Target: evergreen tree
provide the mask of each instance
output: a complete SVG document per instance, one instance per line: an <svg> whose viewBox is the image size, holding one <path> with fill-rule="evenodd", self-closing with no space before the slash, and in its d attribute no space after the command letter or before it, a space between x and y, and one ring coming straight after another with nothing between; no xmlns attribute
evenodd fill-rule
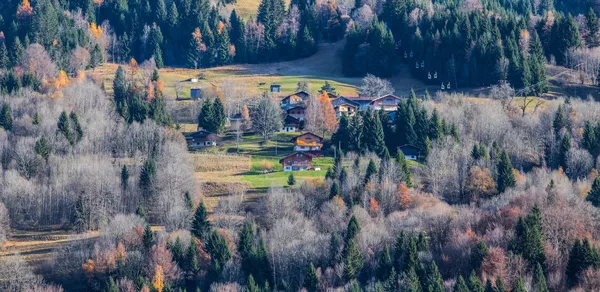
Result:
<svg viewBox="0 0 600 292"><path fill-rule="evenodd" d="M123 117L127 116L123 110L126 102L127 82L124 68L121 66L119 66L115 74L115 79L114 77L113 85L114 99L117 110Z"/></svg>
<svg viewBox="0 0 600 292"><path fill-rule="evenodd" d="M345 264L343 273L346 280L351 280L356 278L357 274L361 271L364 264L362 256L353 238L346 244L345 248L344 259L344 264Z"/></svg>
<svg viewBox="0 0 600 292"><path fill-rule="evenodd" d="M390 275L390 273L393 268L393 264L391 256L388 247L386 246L383 251L383 252L379 258L377 269L377 278L382 281L384 281L388 279Z"/></svg>
<svg viewBox="0 0 600 292"><path fill-rule="evenodd" d="M154 0L156 1L155 14L155 21L159 23L161 23L166 22L167 18L167 8L164 0Z"/></svg>
<svg viewBox="0 0 600 292"><path fill-rule="evenodd" d="M485 290L481 281L474 271L472 271L469 277L468 283L469 289L472 292L485 292Z"/></svg>
<svg viewBox="0 0 600 292"><path fill-rule="evenodd" d="M431 261L429 268L427 272L427 285L429 292L443 292L445 291L444 286L444 281L441 274L438 269L437 265L435 261Z"/></svg>
<svg viewBox="0 0 600 292"><path fill-rule="evenodd" d="M251 274L248 276L248 280L247 291L250 292L262 292L262 291L258 285L255 281L253 276Z"/></svg>
<svg viewBox="0 0 600 292"><path fill-rule="evenodd" d="M365 120L362 137L363 139L363 146L367 149L376 153L381 156L384 152L385 144L383 128L379 115L375 114L367 113L365 117Z"/></svg>
<svg viewBox="0 0 600 292"><path fill-rule="evenodd" d="M126 165L123 165L122 169L121 170L121 187L123 190L127 190L128 186L129 179L130 175L129 176L129 171Z"/></svg>
<svg viewBox="0 0 600 292"><path fill-rule="evenodd" d="M529 63L532 77L532 83L535 84L534 89L536 93L543 93L547 91L546 77L545 66L545 56L542 43L536 31L534 31L530 44L530 48L531 52L529 57L530 61Z"/></svg>
<svg viewBox="0 0 600 292"><path fill-rule="evenodd" d="M173 29L177 27L179 19L179 13L175 1L173 1L170 6L168 15L168 19L167 22L169 27L173 28Z"/></svg>
<svg viewBox="0 0 600 292"><path fill-rule="evenodd" d="M533 281L534 291L537 292L549 292L549 288L548 290L546 279L542 267L539 263L536 266L533 276Z"/></svg>
<svg viewBox="0 0 600 292"><path fill-rule="evenodd" d="M515 284L512 290L510 291L515 292L527 292L527 291L524 284L522 279L520 277L517 282Z"/></svg>
<svg viewBox="0 0 600 292"><path fill-rule="evenodd" d="M455 292L470 292L470 290L465 281L461 274L454 286L452 291Z"/></svg>
<svg viewBox="0 0 600 292"><path fill-rule="evenodd" d="M83 136L83 131L77 116L75 112L71 112L70 114L70 118L73 123L73 125L75 133L74 142L80 142Z"/></svg>
<svg viewBox="0 0 600 292"><path fill-rule="evenodd" d="M151 230L150 225L146 225L144 230L143 237L143 243L146 250L148 250L152 247L153 243L153 233Z"/></svg>
<svg viewBox="0 0 600 292"><path fill-rule="evenodd" d="M374 161L371 159L370 158L369 163L366 172L365 176L364 181L365 184L369 182L374 176L375 178L378 172Z"/></svg>
<svg viewBox="0 0 600 292"><path fill-rule="evenodd" d="M586 21L587 33L585 38L587 47L592 48L596 47L600 45L599 35L598 35L600 27L599 26L599 22L597 16L594 11L594 10L591 6L586 16Z"/></svg>
<svg viewBox="0 0 600 292"><path fill-rule="evenodd" d="M224 266L231 257L231 252L228 247L227 240L222 234L215 230L214 229L208 238L206 245L206 249L208 253L211 257L211 266L210 270L209 277L214 280L219 280L222 270Z"/></svg>
<svg viewBox="0 0 600 292"><path fill-rule="evenodd" d="M428 252L429 250L429 245L427 241L427 239L424 232L420 231L418 236L417 243L417 250L420 252Z"/></svg>
<svg viewBox="0 0 600 292"><path fill-rule="evenodd" d="M110 276L108 281L107 286L105 291L108 292L119 292L119 289L117 285L112 276Z"/></svg>
<svg viewBox="0 0 600 292"><path fill-rule="evenodd" d="M35 146L35 152L41 157L45 160L48 161L48 160L50 153L50 147L47 140L44 135L38 140L36 141Z"/></svg>
<svg viewBox="0 0 600 292"><path fill-rule="evenodd" d="M565 171L567 168L567 154L571 147L571 139L569 133L565 134L561 140L561 143L559 151L559 164Z"/></svg>
<svg viewBox="0 0 600 292"><path fill-rule="evenodd" d="M410 269L404 273L402 278L402 287L401 291L414 292L422 292L421 284L419 280L419 278L417 274L413 268Z"/></svg>
<svg viewBox="0 0 600 292"><path fill-rule="evenodd" d="M403 179L406 185L406 186L410 187L414 186L412 184L412 179L410 169L408 165L408 163L404 154L401 149L397 148L397 153L396 160L398 164L399 165L403 175Z"/></svg>
<svg viewBox="0 0 600 292"><path fill-rule="evenodd" d="M288 179L287 182L288 186L292 186L296 184L296 182L293 172L291 172L289 176L288 175Z"/></svg>
<svg viewBox="0 0 600 292"><path fill-rule="evenodd" d="M57 122L58 131L63 134L66 139L70 142L72 143L73 139L71 132L69 120L66 111L63 111L59 117L58 124Z"/></svg>
<svg viewBox="0 0 600 292"><path fill-rule="evenodd" d="M586 201L588 201L595 207L600 208L600 176L597 176L594 180L594 181L591 188L586 197Z"/></svg>
<svg viewBox="0 0 600 292"><path fill-rule="evenodd" d="M488 247L486 243L482 240L480 240L473 250L472 248L470 260L471 268L472 270L477 271L479 270L484 259L488 254Z"/></svg>
<svg viewBox="0 0 600 292"><path fill-rule="evenodd" d="M146 198L152 197L155 193L156 181L156 164L153 159L149 158L144 163L141 169L139 179L139 186L143 196Z"/></svg>
<svg viewBox="0 0 600 292"><path fill-rule="evenodd" d="M191 273L193 278L197 273L198 273L200 269L197 255L198 253L198 247L195 239L193 238L192 238L186 254L186 265L185 270L186 270Z"/></svg>
<svg viewBox="0 0 600 292"><path fill-rule="evenodd" d="M99 44L96 44L93 49L91 53L90 64L93 68L95 68L100 65L104 63L104 57L101 49Z"/></svg>
<svg viewBox="0 0 600 292"><path fill-rule="evenodd" d="M13 121L12 110L10 106L7 102L3 102L2 106L0 109L0 127L4 128L7 131L11 131L13 127Z"/></svg>
<svg viewBox="0 0 600 292"><path fill-rule="evenodd" d="M507 188L514 186L516 182L515 179L511 162L506 151L503 151L497 164L497 181L496 181L498 189L500 193L504 192Z"/></svg>
<svg viewBox="0 0 600 292"><path fill-rule="evenodd" d="M195 212L192 224L191 230L193 235L198 238L203 239L208 235L211 230L211 223L208 219L207 211L205 205L203 201L201 201Z"/></svg>
<svg viewBox="0 0 600 292"><path fill-rule="evenodd" d="M212 112L212 121L208 124L210 124L210 132L221 133L224 131L227 120L227 117L225 112L225 108L220 98L216 98L211 108Z"/></svg>
<svg viewBox="0 0 600 292"><path fill-rule="evenodd" d="M342 149L345 151L349 150L350 146L350 126L351 128L349 117L344 113L340 118L338 128L336 132L332 136L331 140L333 145Z"/></svg>
<svg viewBox="0 0 600 292"><path fill-rule="evenodd" d="M336 196L339 196L340 194L340 189L339 184L335 181L331 184L329 198L332 199Z"/></svg>
<svg viewBox="0 0 600 292"><path fill-rule="evenodd" d="M10 66L10 62L7 49L6 46L5 41L1 41L0 44L0 69L8 69Z"/></svg>
<svg viewBox="0 0 600 292"><path fill-rule="evenodd" d="M596 248L592 247L588 239L585 237L582 243L579 239L576 239L574 244L569 254L569 258L566 270L567 287L571 288L572 287L578 284L578 278L581 273L582 272L591 267L597 269L600 265L600 261L599 252Z"/></svg>
<svg viewBox="0 0 600 292"><path fill-rule="evenodd" d="M213 121L215 120L214 116L214 112L212 109L213 105L211 101L209 99L205 99L202 105L202 107L200 113L198 117L198 127L210 132L214 132L213 125Z"/></svg>
<svg viewBox="0 0 600 292"><path fill-rule="evenodd" d="M12 66L17 66L19 63L23 54L24 54L25 50L19 38L15 36L15 39L13 43L11 51L12 53L11 57L12 61Z"/></svg>
<svg viewBox="0 0 600 292"><path fill-rule="evenodd" d="M558 134L562 128L568 127L568 122L564 112L563 105L559 105L559 106L555 114L555 116L553 122L553 126L555 134Z"/></svg>
<svg viewBox="0 0 600 292"><path fill-rule="evenodd" d="M314 263L310 263L307 273L305 277L303 287L309 292L316 292L318 289L318 279L316 274L316 270L313 264Z"/></svg>
<svg viewBox="0 0 600 292"><path fill-rule="evenodd" d="M346 231L345 243L348 244L350 240L353 240L360 231L360 226L355 216L354 215L350 218Z"/></svg>
<svg viewBox="0 0 600 292"><path fill-rule="evenodd" d="M33 125L39 125L41 123L41 119L38 112L35 112L32 122Z"/></svg>
<svg viewBox="0 0 600 292"><path fill-rule="evenodd" d="M517 224L515 232L515 237L510 245L512 250L522 255L523 258L529 263L532 268L539 264L545 268L546 260L544 249L543 239L544 235L542 229L541 216L538 208L534 207L524 219L520 218Z"/></svg>
<svg viewBox="0 0 600 292"><path fill-rule="evenodd" d="M496 292L506 292L506 291L502 278L499 276L498 276L495 282L496 286Z"/></svg>

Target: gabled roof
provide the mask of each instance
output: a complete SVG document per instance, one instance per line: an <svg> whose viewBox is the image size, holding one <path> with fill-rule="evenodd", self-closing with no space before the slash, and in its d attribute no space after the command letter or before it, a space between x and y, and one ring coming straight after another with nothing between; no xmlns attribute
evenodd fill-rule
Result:
<svg viewBox="0 0 600 292"><path fill-rule="evenodd" d="M345 104L357 107L360 105L358 103L349 99L345 97L339 97L331 101L333 107L339 106Z"/></svg>
<svg viewBox="0 0 600 292"><path fill-rule="evenodd" d="M284 120L284 125L298 125L300 124L300 120L289 115L287 115Z"/></svg>
<svg viewBox="0 0 600 292"><path fill-rule="evenodd" d="M405 155L408 154L420 154L421 150L422 151L419 147L409 144L406 144L399 147Z"/></svg>
<svg viewBox="0 0 600 292"><path fill-rule="evenodd" d="M195 132L184 132L183 134L185 138L189 138L196 137L196 138L201 137L206 137L210 135L215 135L215 136L217 135L213 133L205 130L199 130Z"/></svg>
<svg viewBox="0 0 600 292"><path fill-rule="evenodd" d="M291 139L290 141L294 142L299 138L306 135L311 135L315 136L321 140L322 142L324 139L324 138L320 136L310 132L306 132L306 133L301 134Z"/></svg>
<svg viewBox="0 0 600 292"><path fill-rule="evenodd" d="M392 94L388 94L377 98L374 98L373 101L389 97L392 97L396 99L400 100L401 98Z"/></svg>
<svg viewBox="0 0 600 292"><path fill-rule="evenodd" d="M283 157L279 160L280 163L284 161L286 158L298 155L306 156L312 159L313 158L317 157L317 155L315 155L309 152L295 152L291 154Z"/></svg>
<svg viewBox="0 0 600 292"><path fill-rule="evenodd" d="M293 104L289 106L285 107L284 108L285 111L288 111L296 108L300 108L305 109L306 107L306 105L302 103L297 103L299 104Z"/></svg>

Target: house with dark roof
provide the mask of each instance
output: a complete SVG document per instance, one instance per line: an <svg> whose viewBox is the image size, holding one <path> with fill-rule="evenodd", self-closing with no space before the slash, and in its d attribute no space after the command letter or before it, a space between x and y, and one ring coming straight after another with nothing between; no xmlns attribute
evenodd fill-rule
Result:
<svg viewBox="0 0 600 292"><path fill-rule="evenodd" d="M422 152L420 148L409 144L405 144L405 145L399 147L399 148L403 153L406 159L416 161L418 160L421 152Z"/></svg>
<svg viewBox="0 0 600 292"><path fill-rule="evenodd" d="M307 152L296 152L280 159L279 161L282 165L284 171L292 171L307 170L313 167L311 165L312 159L316 156L312 154Z"/></svg>
<svg viewBox="0 0 600 292"><path fill-rule="evenodd" d="M216 146L219 138L216 134L203 130L199 130L195 132L188 132L183 134L189 147L207 147Z"/></svg>
<svg viewBox="0 0 600 292"><path fill-rule="evenodd" d="M359 104L358 103L348 99L344 97L339 97L330 101L336 113L336 116L339 117L345 114L348 116L353 116L359 108Z"/></svg>
<svg viewBox="0 0 600 292"><path fill-rule="evenodd" d="M396 96L391 94L390 94L379 97L361 97L363 96L356 97L346 97L347 99L359 104L359 110L378 110L382 109L385 111L395 111L399 103L401 102L402 98Z"/></svg>
<svg viewBox="0 0 600 292"><path fill-rule="evenodd" d="M280 129L280 132L298 132L300 129L301 122L300 120L288 115L288 116L285 117L282 129Z"/></svg>
<svg viewBox="0 0 600 292"><path fill-rule="evenodd" d="M304 120L305 116L306 105L303 103L299 103L301 104L295 104L285 108L283 109L286 111L287 115L299 120Z"/></svg>
<svg viewBox="0 0 600 292"><path fill-rule="evenodd" d="M281 100L281 104L282 106L294 104L298 104L304 102L308 100L310 96L310 94L304 91L300 91L293 94L286 96Z"/></svg>
<svg viewBox="0 0 600 292"><path fill-rule="evenodd" d="M323 137L317 135L309 132L300 135L291 139L294 144L294 151L320 151L323 146Z"/></svg>

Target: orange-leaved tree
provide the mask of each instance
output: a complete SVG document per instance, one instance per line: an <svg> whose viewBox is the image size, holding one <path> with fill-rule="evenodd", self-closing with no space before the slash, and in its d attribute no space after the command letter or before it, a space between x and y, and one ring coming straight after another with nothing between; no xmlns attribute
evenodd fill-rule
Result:
<svg viewBox="0 0 600 292"><path fill-rule="evenodd" d="M152 281L152 284L155 289L160 292L164 289L164 278L162 266L158 265L156 265L155 272L155 274Z"/></svg>

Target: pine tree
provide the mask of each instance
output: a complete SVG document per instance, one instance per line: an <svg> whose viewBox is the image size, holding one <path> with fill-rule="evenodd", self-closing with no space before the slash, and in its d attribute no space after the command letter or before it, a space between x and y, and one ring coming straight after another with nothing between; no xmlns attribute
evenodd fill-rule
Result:
<svg viewBox="0 0 600 292"><path fill-rule="evenodd" d="M469 277L468 284L469 288L471 292L484 292L485 290L481 281L474 271L472 271Z"/></svg>
<svg viewBox="0 0 600 292"><path fill-rule="evenodd" d="M600 45L599 35L598 35L600 27L599 26L599 22L597 16L594 11L594 10L591 6L586 16L586 22L587 32L585 40L586 40L586 44L588 48L592 48L596 47Z"/></svg>
<svg viewBox="0 0 600 292"><path fill-rule="evenodd" d="M129 180L130 174L129 176L129 171L126 165L123 165L122 169L121 170L121 187L123 190L127 190L129 184Z"/></svg>
<svg viewBox="0 0 600 292"><path fill-rule="evenodd" d="M482 240L480 240L473 250L472 248L470 260L471 268L472 270L477 271L479 270L484 259L488 254L488 247L486 243Z"/></svg>
<svg viewBox="0 0 600 292"><path fill-rule="evenodd" d="M11 131L13 127L13 123L12 110L10 106L7 102L3 102L2 106L0 109L0 127L4 128L7 131Z"/></svg>
<svg viewBox="0 0 600 292"><path fill-rule="evenodd" d="M546 279L542 267L539 263L536 266L533 276L533 281L534 291L537 292L549 292L549 288L548 290Z"/></svg>
<svg viewBox="0 0 600 292"><path fill-rule="evenodd" d="M346 244L345 248L344 259L344 264L345 264L343 273L346 280L351 280L356 278L357 274L361 271L364 264L363 258L353 238Z"/></svg>
<svg viewBox="0 0 600 292"><path fill-rule="evenodd" d="M515 179L511 162L506 151L503 151L497 164L497 186L500 193L504 192L508 188L514 186L516 182Z"/></svg>
<svg viewBox="0 0 600 292"><path fill-rule="evenodd" d="M310 263L307 273L305 277L303 287L309 292L316 292L318 288L318 279L316 274L316 270L313 264L314 263Z"/></svg>
<svg viewBox="0 0 600 292"><path fill-rule="evenodd" d="M338 128L336 132L332 136L331 140L333 145L347 152L349 148L350 130L350 122L348 116L344 113L340 118Z"/></svg>
<svg viewBox="0 0 600 292"><path fill-rule="evenodd" d="M167 19L167 10L166 5L164 0L156 0L155 15L155 21L159 23L162 23L166 21Z"/></svg>
<svg viewBox="0 0 600 292"><path fill-rule="evenodd" d="M412 179L410 169L408 163L404 154L401 149L397 148L397 153L396 160L398 164L399 165L403 175L403 179L406 185L406 186L410 187L414 186L412 184Z"/></svg>
<svg viewBox="0 0 600 292"><path fill-rule="evenodd" d="M416 272L413 268L410 269L404 273L402 278L402 287L401 291L414 292L422 292L421 284L419 280L419 278Z"/></svg>
<svg viewBox="0 0 600 292"><path fill-rule="evenodd" d="M71 131L69 120L66 111L63 111L59 117L58 124L57 122L58 131L63 134L66 139L70 142L73 141Z"/></svg>
<svg viewBox="0 0 600 292"><path fill-rule="evenodd" d="M565 171L567 168L567 154L571 147L571 139L569 133L565 134L561 140L561 142L559 152L559 164Z"/></svg>
<svg viewBox="0 0 600 292"><path fill-rule="evenodd" d="M567 117L565 115L564 108L563 110L563 105L559 105L559 106L555 114L555 116L553 121L553 125L555 136L559 133L561 129L567 127L568 125Z"/></svg>
<svg viewBox="0 0 600 292"><path fill-rule="evenodd" d="M19 38L17 37L16 36L11 50L12 54L11 58L12 60L12 65L16 67L19 63L23 54L24 54L25 49L22 44Z"/></svg>
<svg viewBox="0 0 600 292"><path fill-rule="evenodd" d="M424 232L420 231L418 236L417 243L417 250L420 252L428 252L429 250L429 245L427 241L427 239Z"/></svg>
<svg viewBox="0 0 600 292"><path fill-rule="evenodd" d="M588 201L595 207L600 208L600 176L599 176L595 178L591 188L586 197L586 201Z"/></svg>
<svg viewBox="0 0 600 292"><path fill-rule="evenodd" d="M198 238L203 239L208 235L211 230L211 224L208 218L207 210L203 201L201 201L195 212L192 224L191 230L193 235Z"/></svg>
<svg viewBox="0 0 600 292"><path fill-rule="evenodd" d="M169 9L168 18L168 23L169 27L174 28L176 28L178 24L179 18L179 13L175 1L172 1Z"/></svg>
<svg viewBox="0 0 600 292"><path fill-rule="evenodd" d="M435 261L431 261L427 274L427 284L429 292L443 292L445 291L444 286L444 281L441 274L438 269L437 265Z"/></svg>
<svg viewBox="0 0 600 292"><path fill-rule="evenodd" d="M350 218L346 231L345 243L348 244L349 241L354 239L356 236L360 231L360 226L355 216L354 215Z"/></svg>
<svg viewBox="0 0 600 292"><path fill-rule="evenodd" d="M470 292L470 290L465 281L461 274L454 286L452 291L455 292Z"/></svg>
<svg viewBox="0 0 600 292"><path fill-rule="evenodd" d="M248 282L247 289L245 289L249 292L261 292L261 290L257 283L255 282L254 278L251 273L248 277Z"/></svg>
<svg viewBox="0 0 600 292"><path fill-rule="evenodd" d="M44 135L38 140L36 141L35 146L35 152L41 157L45 160L48 161L48 160L50 153L49 145L47 140Z"/></svg>
<svg viewBox="0 0 600 292"><path fill-rule="evenodd" d="M227 120L226 111L225 113L225 108L220 98L216 98L211 108L212 112L212 120L210 123L210 131L217 133L221 133L224 131Z"/></svg>
<svg viewBox="0 0 600 292"><path fill-rule="evenodd" d="M495 283L496 285L496 292L506 292L506 287L505 289L504 283L501 277L499 275L496 279Z"/></svg>
<svg viewBox="0 0 600 292"><path fill-rule="evenodd" d="M214 112L212 109L213 105L211 101L209 99L205 99L202 105L202 108L198 117L198 127L208 131L210 132L214 132L213 126L214 116Z"/></svg>
<svg viewBox="0 0 600 292"><path fill-rule="evenodd" d="M383 251L383 252L379 258L377 269L377 278L382 281L384 281L388 279L390 275L390 273L393 268L393 264L391 256L388 247L386 246Z"/></svg>
<svg viewBox="0 0 600 292"><path fill-rule="evenodd" d="M113 83L114 100L118 112L125 118L127 117L123 110L126 102L127 82L124 68L121 66L119 66L115 74L115 77Z"/></svg>
<svg viewBox="0 0 600 292"><path fill-rule="evenodd" d="M10 66L10 62L7 49L6 46L5 41L1 41L3 42L0 42L0 69L8 69Z"/></svg>
<svg viewBox="0 0 600 292"><path fill-rule="evenodd" d="M105 291L108 292L119 292L119 289L117 285L112 276L110 277L109 278L109 282L108 280L107 286Z"/></svg>
<svg viewBox="0 0 600 292"><path fill-rule="evenodd" d="M340 189L339 184L335 181L331 184L329 198L332 199L336 196L339 196L340 194Z"/></svg>
<svg viewBox="0 0 600 292"><path fill-rule="evenodd" d="M148 250L152 247L153 243L153 233L151 230L150 225L146 225L144 230L143 237L143 243L146 250Z"/></svg>
<svg viewBox="0 0 600 292"><path fill-rule="evenodd" d="M544 250L542 225L541 221L540 210L535 206L524 219L520 218L517 224L515 232L515 237L510 244L512 250L521 255L529 264L533 269L538 263L543 267L545 267L546 261Z"/></svg>
<svg viewBox="0 0 600 292"><path fill-rule="evenodd" d="M366 172L365 176L364 181L365 184L369 182L374 176L375 178L378 172L374 161L371 159L370 159Z"/></svg>
<svg viewBox="0 0 600 292"><path fill-rule="evenodd" d="M524 284L522 279L520 277L511 291L514 292L527 292L527 291Z"/></svg>
<svg viewBox="0 0 600 292"><path fill-rule="evenodd" d="M153 159L149 158L144 163L141 169L139 179L139 186L143 196L146 198L152 197L155 193L156 179L156 164Z"/></svg>
<svg viewBox="0 0 600 292"><path fill-rule="evenodd" d="M211 257L211 267L210 271L209 276L212 280L219 280L222 270L224 266L231 257L231 251L229 250L226 238L214 229L208 238L206 245L206 249L208 253Z"/></svg>
<svg viewBox="0 0 600 292"><path fill-rule="evenodd" d="M73 123L73 125L75 132L74 142L80 142L83 136L83 130L81 126L77 116L75 112L71 112L69 117Z"/></svg>
<svg viewBox="0 0 600 292"><path fill-rule="evenodd" d="M194 276L198 273L200 269L197 255L198 253L198 247L195 239L193 238L192 238L186 254L186 265L185 269L189 272Z"/></svg>
<svg viewBox="0 0 600 292"><path fill-rule="evenodd" d="M296 184L296 182L293 172L291 172L288 177L288 178L287 182L288 186L292 186Z"/></svg>

